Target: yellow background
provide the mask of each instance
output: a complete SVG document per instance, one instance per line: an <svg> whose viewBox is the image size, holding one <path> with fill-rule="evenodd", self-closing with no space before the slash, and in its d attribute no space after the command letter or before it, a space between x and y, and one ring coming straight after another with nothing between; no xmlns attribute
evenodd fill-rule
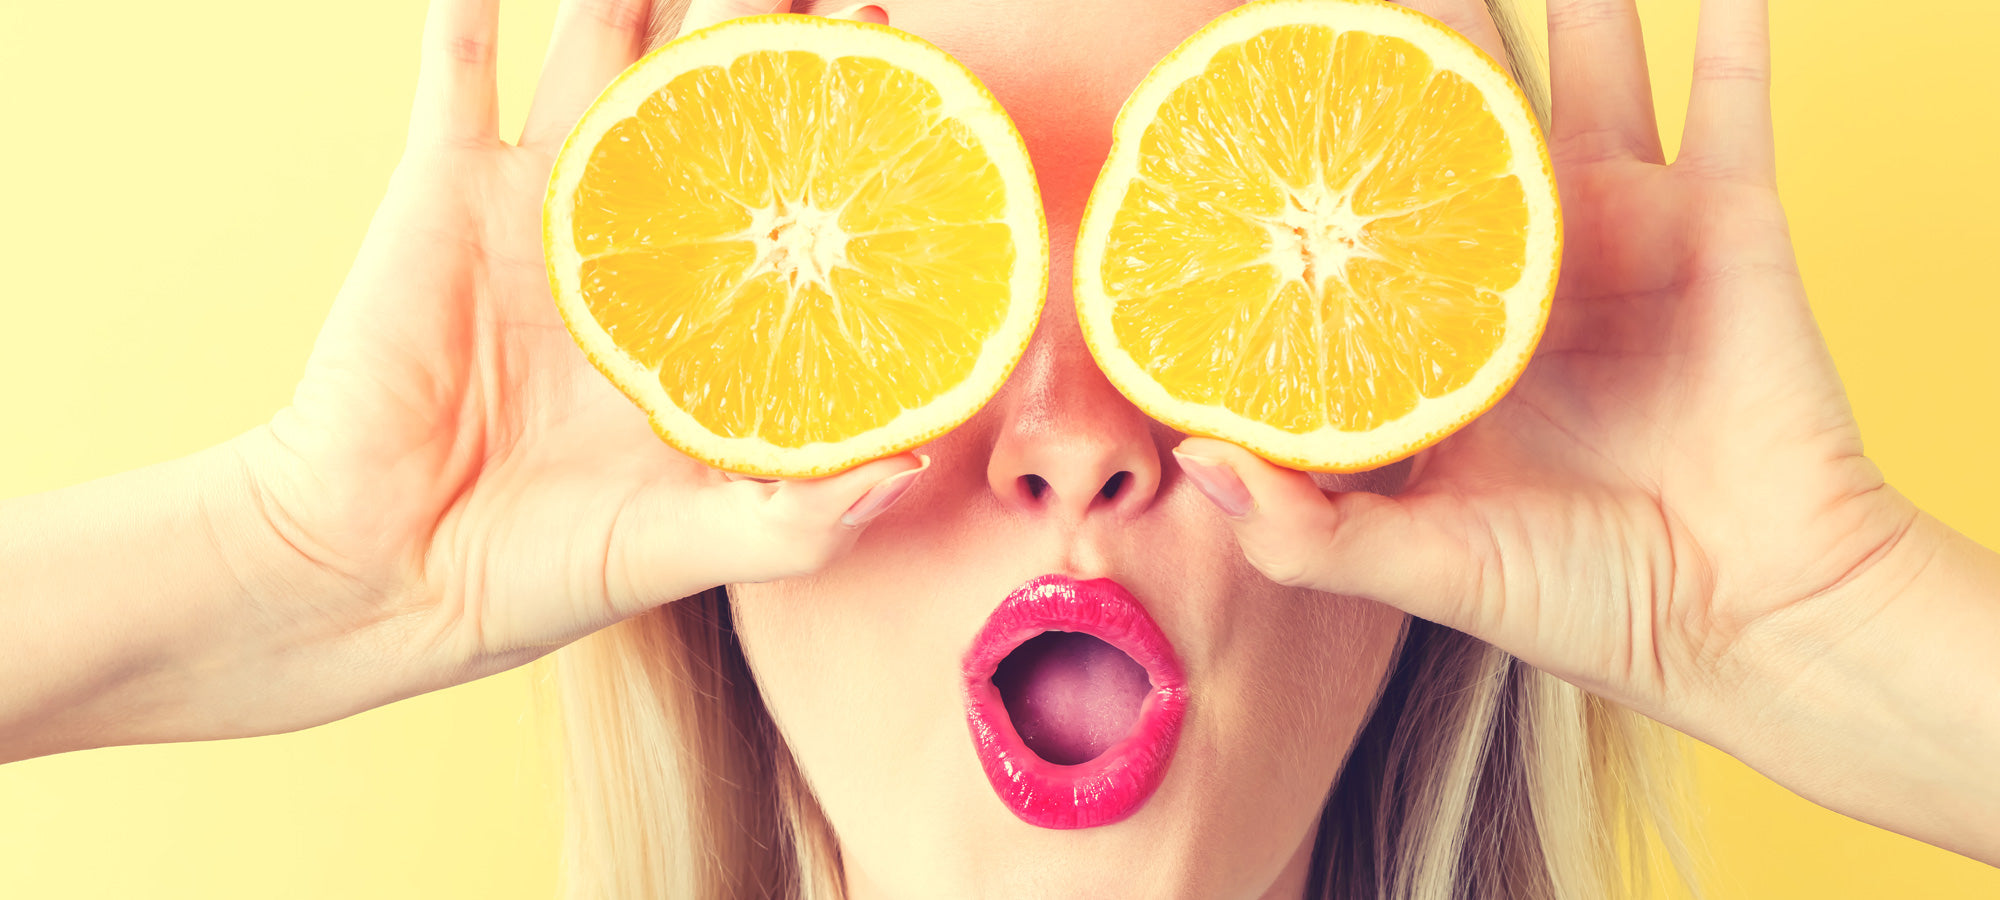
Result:
<svg viewBox="0 0 2000 900"><path fill-rule="evenodd" d="M400 149L423 10L419 0L278 3L220 0L0 1L0 425L0 497L45 490L193 451L253 426L285 402ZM1852 397L1872 455L1917 502L1990 546L2000 545L2000 477L1991 469L2000 435L2000 294L1991 275L2000 243L2000 79L1992 71L2000 8L1986 0L1774 0L1776 96L1783 187L1812 299ZM0 767L0 898L550 898L559 825L554 771L532 703L536 675L522 669L296 734L222 743L113 748ZM1718 753L1701 749L1697 763L1718 898L2000 897L2000 872L1818 809ZM1662 121L1674 146L1691 66L1695 0L1642 0ZM513 124L525 113L554 0L511 0L503 18L503 115Z"/></svg>

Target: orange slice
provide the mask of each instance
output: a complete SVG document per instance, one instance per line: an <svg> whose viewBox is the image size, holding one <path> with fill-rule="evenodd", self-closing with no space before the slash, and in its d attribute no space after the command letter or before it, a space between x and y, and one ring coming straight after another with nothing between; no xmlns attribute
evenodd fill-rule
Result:
<svg viewBox="0 0 2000 900"><path fill-rule="evenodd" d="M1149 414L1186 432L1228 439L1283 465L1317 471L1356 471L1386 464L1438 441L1496 403L1524 369L1546 321L1563 243L1557 193L1545 143L1528 102L1502 68L1463 37L1420 13L1377 0L1264 0L1225 13L1182 44L1142 81L1117 118L1112 150L1089 199L1076 250L1075 296L1086 342L1113 383Z"/></svg>
<svg viewBox="0 0 2000 900"><path fill-rule="evenodd" d="M1046 227L1025 145L996 100L965 67L921 39L888 27L818 17L777 15L732 20L685 36L651 53L615 80L581 119L555 162L545 208L545 248L555 300L575 339L596 366L645 412L666 442L712 465L744 473L796 477L827 474L920 444L963 422L998 391L1034 330L1047 279Z"/></svg>

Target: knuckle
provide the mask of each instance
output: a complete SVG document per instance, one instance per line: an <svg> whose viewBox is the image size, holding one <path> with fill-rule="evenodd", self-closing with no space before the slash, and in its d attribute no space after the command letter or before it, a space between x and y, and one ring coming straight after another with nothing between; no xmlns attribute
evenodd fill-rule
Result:
<svg viewBox="0 0 2000 900"><path fill-rule="evenodd" d="M1309 556L1293 546L1278 551L1246 549L1245 556L1252 565L1272 581L1286 587L1311 587L1317 578Z"/></svg>
<svg viewBox="0 0 2000 900"><path fill-rule="evenodd" d="M454 127L453 123L444 123L414 134L406 151L406 157L425 155L436 156L441 155L454 157L491 150L494 142L484 135Z"/></svg>
<svg viewBox="0 0 2000 900"><path fill-rule="evenodd" d="M1769 86L1771 75L1767 66L1735 54L1706 54L1696 58L1693 68L1693 77L1696 82L1717 83L1736 83L1753 87Z"/></svg>
<svg viewBox="0 0 2000 900"><path fill-rule="evenodd" d="M1629 0L1571 0L1567 2L1557 0L1549 5L1547 15L1547 27L1552 34L1585 30L1614 22L1629 14Z"/></svg>
<svg viewBox="0 0 2000 900"><path fill-rule="evenodd" d="M1686 174L1702 180L1775 193L1771 188L1773 177L1762 163L1743 159L1732 153L1691 150L1676 160L1675 167Z"/></svg>
<svg viewBox="0 0 2000 900"><path fill-rule="evenodd" d="M778 577L788 577L815 573L825 568L841 555L847 543L848 530L795 504L778 500L764 505L760 529L777 549L776 569Z"/></svg>
<svg viewBox="0 0 2000 900"><path fill-rule="evenodd" d="M580 12L588 19L605 27L622 32L636 32L646 24L651 4L645 0L582 0Z"/></svg>
<svg viewBox="0 0 2000 900"><path fill-rule="evenodd" d="M1793 281L1801 276L1795 264L1771 261L1745 260L1720 264L1692 281L1692 285L1707 287L1724 287L1775 281Z"/></svg>
<svg viewBox="0 0 2000 900"><path fill-rule="evenodd" d="M1630 157L1635 154L1631 141L1619 131L1609 128L1591 128L1563 133L1559 127L1560 136L1553 139L1550 149L1552 157L1567 167L1586 166ZM1558 122L1560 126L1562 112L1558 110Z"/></svg>
<svg viewBox="0 0 2000 900"><path fill-rule="evenodd" d="M459 35L448 39L443 49L448 58L462 64L471 65L483 65L492 59L494 48L493 42L472 36Z"/></svg>
<svg viewBox="0 0 2000 900"><path fill-rule="evenodd" d="M1275 535L1277 539L1259 543L1243 542L1246 558L1269 579L1283 586L1323 591L1334 590L1341 579L1338 561L1343 559L1342 517L1329 506L1315 510L1278 527L1284 529Z"/></svg>

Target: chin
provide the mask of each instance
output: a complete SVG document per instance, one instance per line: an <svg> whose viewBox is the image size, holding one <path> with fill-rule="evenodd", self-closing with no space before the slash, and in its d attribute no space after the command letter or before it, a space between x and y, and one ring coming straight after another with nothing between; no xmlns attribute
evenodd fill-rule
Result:
<svg viewBox="0 0 2000 900"><path fill-rule="evenodd" d="M879 521L843 564L818 576L735 588L737 630L766 706L815 797L857 898L950 897L1262 897L1300 882L1321 809L1387 672L1403 617L1384 606L1277 586L1226 553L1217 522L1162 516L1125 521L1092 566L1064 550L1066 537L977 519L922 519Z"/></svg>

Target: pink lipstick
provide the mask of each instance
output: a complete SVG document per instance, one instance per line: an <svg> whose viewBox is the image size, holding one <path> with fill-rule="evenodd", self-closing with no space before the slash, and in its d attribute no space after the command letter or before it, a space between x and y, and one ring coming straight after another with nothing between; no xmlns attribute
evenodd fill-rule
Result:
<svg viewBox="0 0 2000 900"><path fill-rule="evenodd" d="M975 749L995 793L1016 816L1035 826L1060 829L1095 827L1116 822L1136 812L1159 786L1176 746L1188 699L1183 671L1164 634L1131 593L1112 579L1076 580L1062 574L1038 576L1011 592L988 619L963 661L968 716Z"/></svg>

